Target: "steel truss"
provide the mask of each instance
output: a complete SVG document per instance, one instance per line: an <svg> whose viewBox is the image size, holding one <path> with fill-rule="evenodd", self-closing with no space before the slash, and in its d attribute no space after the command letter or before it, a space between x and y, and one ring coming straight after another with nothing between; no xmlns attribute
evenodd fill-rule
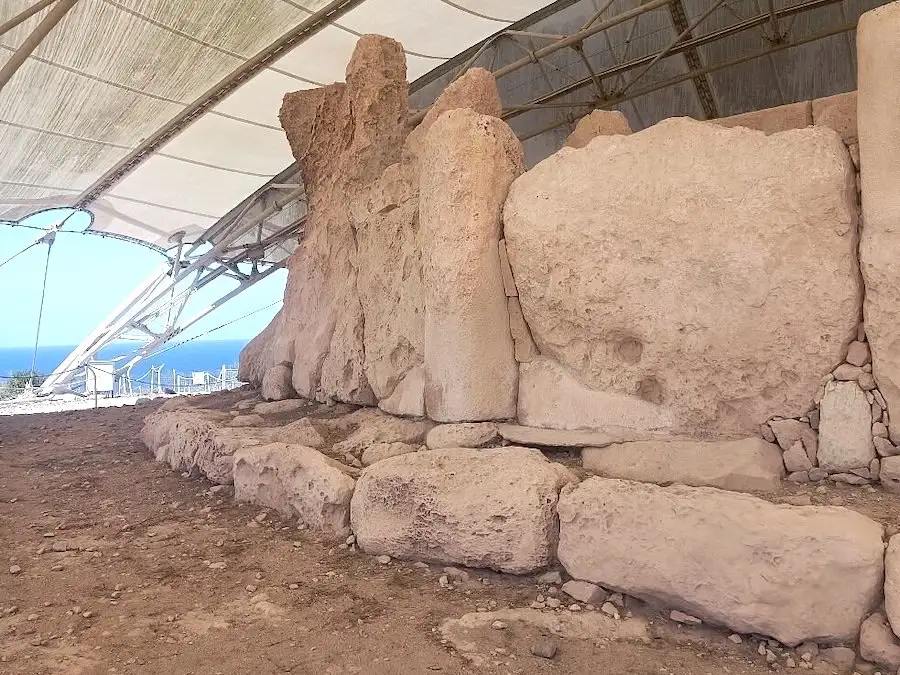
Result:
<svg viewBox="0 0 900 675"><path fill-rule="evenodd" d="M234 209L193 243L181 242L182 235L175 235L172 245L166 252L167 261L134 290L47 378L39 389L40 396L62 390L81 375L102 349L125 341L135 345L116 358L116 373L129 377L134 365L159 351L174 338L247 289L285 266L287 259L302 239L307 214L305 192L297 182L296 170L282 173L278 182L267 185ZM187 305L195 293L220 277L236 281L236 286L193 315L184 316Z"/></svg>

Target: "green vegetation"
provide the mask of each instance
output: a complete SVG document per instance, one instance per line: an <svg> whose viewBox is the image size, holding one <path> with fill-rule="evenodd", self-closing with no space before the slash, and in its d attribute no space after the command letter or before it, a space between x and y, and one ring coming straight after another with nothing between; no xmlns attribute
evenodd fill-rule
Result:
<svg viewBox="0 0 900 675"><path fill-rule="evenodd" d="M26 388L29 381L31 381L34 387L40 386L47 377L36 372L30 371L19 371L12 374L10 377L0 380L0 400L6 400L15 398L21 394Z"/></svg>

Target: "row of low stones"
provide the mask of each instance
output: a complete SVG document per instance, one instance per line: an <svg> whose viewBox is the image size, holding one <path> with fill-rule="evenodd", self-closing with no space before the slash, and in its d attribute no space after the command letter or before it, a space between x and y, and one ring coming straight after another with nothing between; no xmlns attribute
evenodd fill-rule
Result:
<svg viewBox="0 0 900 675"><path fill-rule="evenodd" d="M543 569L558 560L572 577L641 598L653 600L739 632L766 635L792 646L807 640L836 644L856 641L861 624L887 594L886 613L893 626L900 630L900 539L889 547L886 584L882 525L845 508L779 506L753 496L713 488L676 485L670 487L595 476L581 482L568 468L550 461L537 449L521 447L423 449L383 459L359 471L295 440L313 428L306 418L282 427L246 430L220 426L231 416L189 408L156 412L148 418L142 437L159 459L182 471L198 471L220 483L234 482L236 497L274 508L328 534L345 535L352 529L359 547L366 553L524 574ZM521 428L485 425L449 425L429 430L425 442L492 442L500 430L515 438L530 432ZM374 435L362 424L342 443ZM365 411L326 421L335 428Z"/></svg>
<svg viewBox="0 0 900 675"><path fill-rule="evenodd" d="M826 480L860 485L879 480L892 492L900 489L900 452L889 437L889 415L885 399L877 388L871 372L870 351L861 327L858 340L850 343L845 361L824 378L815 397L816 407L805 416L798 419L775 418L762 426L761 432L766 441L777 442L783 452L783 458L789 481L802 483Z"/></svg>

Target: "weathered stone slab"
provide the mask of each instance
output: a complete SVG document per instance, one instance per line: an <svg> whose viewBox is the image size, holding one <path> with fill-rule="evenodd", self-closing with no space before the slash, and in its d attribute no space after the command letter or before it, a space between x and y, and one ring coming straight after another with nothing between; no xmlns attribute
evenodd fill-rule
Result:
<svg viewBox="0 0 900 675"><path fill-rule="evenodd" d="M526 426L562 429L601 429L610 426L648 430L669 428L673 421L671 412L663 407L637 397L613 392L592 390L581 383L554 360L546 357L538 357L527 363L519 364L518 422Z"/></svg>
<svg viewBox="0 0 900 675"><path fill-rule="evenodd" d="M821 126L770 135L675 117L629 136L599 137L580 150L564 148L514 181L504 208L505 237L524 315L542 356L555 359L588 389L639 398L672 412L673 431L697 437L732 438L755 434L759 424L775 416L799 417L809 410L821 377L842 360L847 343L856 335L862 289L856 267L857 222L854 167L836 131ZM746 197L747 185L761 186L750 201Z"/></svg>
<svg viewBox="0 0 900 675"><path fill-rule="evenodd" d="M884 569L881 525L859 514L842 508L776 505L752 496L706 488L675 486L669 487L592 477L574 488L564 490L558 508L561 526L558 557L568 572L574 577L644 598L654 599L715 624L721 624L740 633L760 633L792 646L810 638L822 642L854 642L863 619L879 603Z"/></svg>
<svg viewBox="0 0 900 675"><path fill-rule="evenodd" d="M825 394L820 406L820 418L818 456L819 466L830 471L844 471L867 466L876 455L873 443L871 409L864 392L853 382L833 382L826 385Z"/></svg>
<svg viewBox="0 0 900 675"><path fill-rule="evenodd" d="M440 425L430 430L426 438L426 444L429 449L437 449L458 447L477 448L485 446L500 439L496 423L484 422L486 423L467 423Z"/></svg>
<svg viewBox="0 0 900 675"><path fill-rule="evenodd" d="M812 123L818 126L826 126L838 132L846 144L850 145L858 142L857 117L857 91L848 92L818 99L812 100Z"/></svg>
<svg viewBox="0 0 900 675"><path fill-rule="evenodd" d="M399 558L494 569L515 574L531 573L552 562L558 527L555 508L560 488L573 478L563 466L549 462L538 450L508 447L481 450L460 448L425 451L390 458L372 465L362 471L351 506L351 522L359 546L368 554L384 554Z"/></svg>
<svg viewBox="0 0 900 675"><path fill-rule="evenodd" d="M601 431L589 431L548 429L500 423L498 427L499 433L505 440L522 445L548 447L603 447L610 444L615 443L639 440L653 440L653 434L615 428L611 428ZM664 437L660 440L671 440Z"/></svg>
<svg viewBox="0 0 900 675"><path fill-rule="evenodd" d="M579 148L586 146L590 141L599 136L618 135L627 135L632 133L632 129L624 115L618 111L595 110L578 121L574 130L565 141L564 145L568 147Z"/></svg>
<svg viewBox="0 0 900 675"><path fill-rule="evenodd" d="M651 441L616 444L601 448L585 448L582 452L582 461L584 468L605 477L663 484L676 483L693 486L707 486L742 492L779 490L785 472L781 451L777 446L755 437L736 441L709 442L691 441Z"/></svg>
<svg viewBox="0 0 900 675"><path fill-rule="evenodd" d="M744 113L724 118L715 119L711 122L717 125L730 128L738 126L761 131L768 135L790 130L801 129L813 124L813 110L811 101L802 101L781 106Z"/></svg>
<svg viewBox="0 0 900 675"><path fill-rule="evenodd" d="M865 311L865 328L872 354L874 376L891 412L900 411L900 343L897 339L897 327L900 322L900 271L896 253L900 248L900 193L897 188L900 171L900 128L897 105L900 94L900 4L893 2L864 13L859 21L857 32L858 72L858 124L863 217L865 225L860 245L860 261L866 288ZM896 444L900 439L897 421L891 424L891 438ZM893 418L900 421L900 413Z"/></svg>
<svg viewBox="0 0 900 675"><path fill-rule="evenodd" d="M242 448L234 454L234 474L235 498L239 501L249 501L275 510L286 516L295 516L308 526L326 533L341 536L349 533L349 509L355 481L348 475L340 464L316 450L302 446L276 443L259 446Z"/></svg>
<svg viewBox="0 0 900 675"><path fill-rule="evenodd" d="M447 111L431 125L423 151L420 184L420 242L424 257L425 319L426 410L431 418L441 422L474 421L509 418L515 414L517 372L499 256L500 213L510 183L524 170L521 145L505 122L464 109Z"/></svg>

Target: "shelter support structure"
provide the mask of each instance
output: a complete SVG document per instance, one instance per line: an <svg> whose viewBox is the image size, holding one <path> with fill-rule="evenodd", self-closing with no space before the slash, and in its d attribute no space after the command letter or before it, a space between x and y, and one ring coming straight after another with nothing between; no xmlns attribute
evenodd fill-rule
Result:
<svg viewBox="0 0 900 675"><path fill-rule="evenodd" d="M287 183L293 174L282 174L277 187L265 187L247 199L197 240L188 244L176 236L166 262L148 277L99 325L82 342L46 379L38 392L45 396L71 382L105 348L121 342L130 342L137 345L113 360L123 363L116 368L117 372L129 374L136 363L160 350L174 338L247 289L284 267L288 258L302 237L307 213L304 189L296 183ZM192 315L184 316L189 300L199 291L220 278L230 278L238 284Z"/></svg>

